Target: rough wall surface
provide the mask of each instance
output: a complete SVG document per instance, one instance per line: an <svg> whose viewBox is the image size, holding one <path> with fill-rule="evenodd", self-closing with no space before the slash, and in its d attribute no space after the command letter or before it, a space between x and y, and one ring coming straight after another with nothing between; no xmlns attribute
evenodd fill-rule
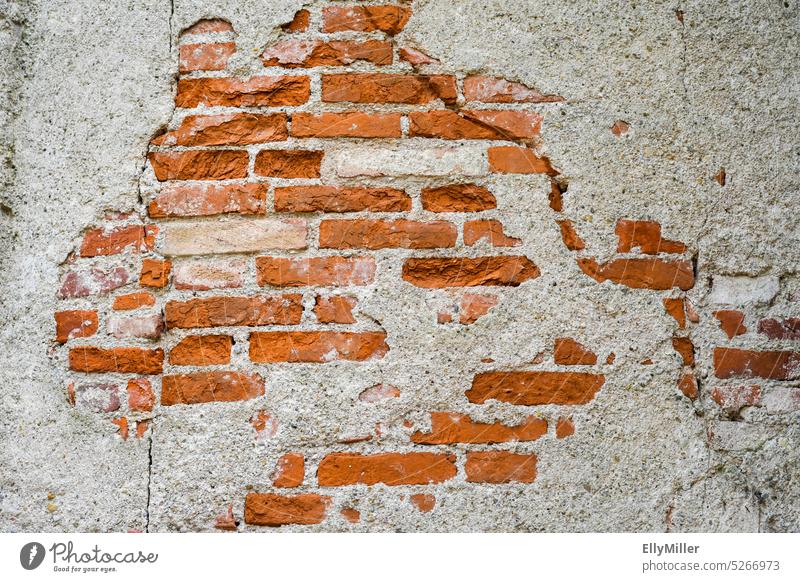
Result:
<svg viewBox="0 0 800 582"><path fill-rule="evenodd" d="M608 4L519 1L344 2L155 1L97 2L3 2L2 156L2 320L0 516L3 531L341 531L797 531L800 527L800 276L798 272L798 26L798 2L656 2Z"/></svg>

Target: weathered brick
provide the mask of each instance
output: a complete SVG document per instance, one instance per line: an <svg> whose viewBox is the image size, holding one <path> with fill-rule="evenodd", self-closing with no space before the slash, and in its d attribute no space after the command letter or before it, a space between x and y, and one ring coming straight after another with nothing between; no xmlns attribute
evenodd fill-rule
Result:
<svg viewBox="0 0 800 582"><path fill-rule="evenodd" d="M461 300L459 308L459 323L463 325L470 325L488 313L492 308L498 304L498 299L495 295L490 295L470 293L465 293Z"/></svg>
<svg viewBox="0 0 800 582"><path fill-rule="evenodd" d="M311 150L261 150L256 156L254 170L257 175L282 178L319 178L320 170L324 152Z"/></svg>
<svg viewBox="0 0 800 582"><path fill-rule="evenodd" d="M206 146L229 145L245 145L286 140L288 135L287 128L287 117L285 113L265 114L257 114L244 112L218 115L194 115L185 117L178 128L153 139L151 144L161 146Z"/></svg>
<svg viewBox="0 0 800 582"><path fill-rule="evenodd" d="M380 31L393 36L403 30L412 13L411 9L407 7L394 5L369 5L365 6L332 6L323 8L323 32L329 33L347 31L370 32Z"/></svg>
<svg viewBox="0 0 800 582"><path fill-rule="evenodd" d="M759 333L764 335L773 340L800 340L800 318L790 318L780 319L771 318L759 320L758 329Z"/></svg>
<svg viewBox="0 0 800 582"><path fill-rule="evenodd" d="M431 430L428 434L418 431L411 435L411 439L414 443L431 445L459 443L492 443L516 441L534 441L547 433L547 421L531 416L520 424L515 426L505 425L499 422L491 423L474 422L468 415L449 412L431 412Z"/></svg>
<svg viewBox="0 0 800 582"><path fill-rule="evenodd" d="M409 63L413 66L416 67L421 65L438 63L439 61L433 58L419 50L409 47L401 47L399 50L399 55L401 60Z"/></svg>
<svg viewBox="0 0 800 582"><path fill-rule="evenodd" d="M497 208L496 198L487 188L471 183L465 184L452 184L439 187L423 188L421 192L422 205L425 210L436 212L476 212Z"/></svg>
<svg viewBox="0 0 800 582"><path fill-rule="evenodd" d="M333 296L317 296L315 300L314 312L319 322L325 324L329 323L350 324L356 323L356 320L352 313L356 305L356 298L339 295Z"/></svg>
<svg viewBox="0 0 800 582"><path fill-rule="evenodd" d="M401 393L398 387L387 384L376 384L362 391L358 397L359 401L369 403L373 403L392 398L400 398Z"/></svg>
<svg viewBox="0 0 800 582"><path fill-rule="evenodd" d="M305 32L308 28L310 23L310 12L304 8L296 12L291 22L281 25L282 31L289 33Z"/></svg>
<svg viewBox="0 0 800 582"><path fill-rule="evenodd" d="M220 297L198 298L185 301L168 301L165 307L166 322L169 329L178 328L201 328L226 326L297 325L302 317L302 295L296 294L285 295L245 297Z"/></svg>
<svg viewBox="0 0 800 582"><path fill-rule="evenodd" d="M220 33L233 32L234 29L230 23L224 20L218 19L201 19L181 33L181 37L189 35L193 35L215 33Z"/></svg>
<svg viewBox="0 0 800 582"><path fill-rule="evenodd" d="M699 394L697 381L695 375L690 371L683 373L678 382L678 387L684 395L692 400L696 400Z"/></svg>
<svg viewBox="0 0 800 582"><path fill-rule="evenodd" d="M340 510L341 515L347 522L352 523L357 523L360 521L361 515L360 511L350 507L345 507Z"/></svg>
<svg viewBox="0 0 800 582"><path fill-rule="evenodd" d="M149 314L129 316L111 315L107 322L108 333L119 339L132 338L159 339L164 328L163 320L160 313L149 313Z"/></svg>
<svg viewBox="0 0 800 582"><path fill-rule="evenodd" d="M597 374L574 372L525 371L491 371L477 374L473 380L472 387L465 393L471 403L482 404L491 399L520 405L571 404L584 404L592 400L605 382L605 376Z"/></svg>
<svg viewBox="0 0 800 582"><path fill-rule="evenodd" d="M150 152L148 156L158 181L177 180L219 180L243 178L247 176L249 159L247 151L221 150L193 150L178 152Z"/></svg>
<svg viewBox="0 0 800 582"><path fill-rule="evenodd" d="M554 360L556 364L563 365L595 365L597 362L597 355L578 342L571 338L556 338L554 344Z"/></svg>
<svg viewBox="0 0 800 582"><path fill-rule="evenodd" d="M571 418L565 417L561 417L557 419L556 431L556 435L557 439L561 439L566 438L574 434L575 430L574 422Z"/></svg>
<svg viewBox="0 0 800 582"><path fill-rule="evenodd" d="M202 366L230 364L233 339L230 335L195 335L183 338L169 353L169 363L173 365L186 366Z"/></svg>
<svg viewBox="0 0 800 582"><path fill-rule="evenodd" d="M128 405L130 410L136 412L148 412L152 411L155 405L155 395L149 380L145 378L136 378L128 381L127 385Z"/></svg>
<svg viewBox="0 0 800 582"><path fill-rule="evenodd" d="M493 247L511 247L518 246L522 242L520 238L510 237L505 234L503 225L499 220L493 219L478 220L468 221L464 223L464 244L470 246L474 245L484 240Z"/></svg>
<svg viewBox="0 0 800 582"><path fill-rule="evenodd" d="M331 501L329 497L313 494L305 494L289 496L267 493L248 493L245 499L245 522L252 525L269 526L276 527L284 525L311 525L320 523L324 520Z"/></svg>
<svg viewBox="0 0 800 582"><path fill-rule="evenodd" d="M498 146L488 148L489 167L492 172L522 174L543 173L553 177L559 173L551 164L548 158L538 155L533 149L511 146Z"/></svg>
<svg viewBox="0 0 800 582"><path fill-rule="evenodd" d="M686 326L686 321L685 298L664 298L663 303L667 314L674 318L678 325L679 329L684 329Z"/></svg>
<svg viewBox="0 0 800 582"><path fill-rule="evenodd" d="M86 383L73 387L74 404L76 408L98 413L107 413L117 411L120 407L119 388L116 384L106 383Z"/></svg>
<svg viewBox="0 0 800 582"><path fill-rule="evenodd" d="M694 347L692 341L687 337L672 337L672 343L673 347L678 354L680 355L685 366L693 366L695 362L694 351Z"/></svg>
<svg viewBox="0 0 800 582"><path fill-rule="evenodd" d="M434 509L436 500L435 496L428 494L412 494L410 497L410 501L417 507L420 512L424 513L428 513Z"/></svg>
<svg viewBox="0 0 800 582"><path fill-rule="evenodd" d="M413 137L426 137L448 139L468 139L511 140L530 139L538 135L542 119L538 113L518 110L504 111L480 110L462 110L458 112L447 110L439 111L413 112L409 114L409 135Z"/></svg>
<svg viewBox="0 0 800 582"><path fill-rule="evenodd" d="M281 488L291 488L300 486L303 482L305 473L305 460L303 455L298 453L288 453L281 456L278 460L273 481L273 486Z"/></svg>
<svg viewBox="0 0 800 582"><path fill-rule="evenodd" d="M81 257L89 257L104 256L122 253L127 250L137 253L147 252L153 249L158 228L154 226L132 225L108 229L99 228L88 231L84 236L80 252Z"/></svg>
<svg viewBox="0 0 800 582"><path fill-rule="evenodd" d="M716 378L760 378L778 380L796 379L800 370L800 352L784 351L754 351L742 349L717 347L714 351L713 358Z"/></svg>
<svg viewBox="0 0 800 582"><path fill-rule="evenodd" d="M384 137L401 137L401 115L397 113L368 113L350 112L313 114L309 113L297 113L292 116L292 123L291 132L293 137L315 137L320 138L343 137L377 138Z"/></svg>
<svg viewBox="0 0 800 582"><path fill-rule="evenodd" d="M231 253L249 253L281 249L293 250L306 248L307 226L305 221L294 219L279 220L273 219L241 219L220 222L176 223L167 224L162 227L164 231L163 254L173 256L200 255Z"/></svg>
<svg viewBox="0 0 800 582"><path fill-rule="evenodd" d="M433 288L476 286L517 286L526 281L538 277L540 273L538 267L525 256L492 256L473 258L410 258L405 261L402 273L403 279L418 287Z"/></svg>
<svg viewBox="0 0 800 582"><path fill-rule="evenodd" d="M664 290L677 287L684 291L692 288L694 284L694 274L691 262L684 260L676 260L672 261L656 258L642 258L616 259L599 265L596 260L589 258L579 258L577 262L582 271L595 280L601 283L608 280L632 288L646 288L656 290Z"/></svg>
<svg viewBox="0 0 800 582"><path fill-rule="evenodd" d="M130 373L148 375L161 373L163 365L164 353L161 348L153 349L127 347L113 348L85 347L73 347L69 353L69 366L71 370L90 373L105 372Z"/></svg>
<svg viewBox="0 0 800 582"><path fill-rule="evenodd" d="M300 105L306 102L310 95L310 82L307 76L257 76L246 80L208 77L193 79L182 79L178 81L178 89L175 102L177 107L192 108L202 105L209 107L216 106L239 107L288 106Z"/></svg>
<svg viewBox="0 0 800 582"><path fill-rule="evenodd" d="M89 337L94 335L98 328L98 316L96 311L88 310L70 310L55 312L56 330L56 339L58 343L65 343L70 339L84 337Z"/></svg>
<svg viewBox="0 0 800 582"><path fill-rule="evenodd" d="M216 71L225 69L230 58L235 53L236 47L235 42L222 42L218 43L206 43L184 44L179 47L179 72L206 71Z"/></svg>
<svg viewBox="0 0 800 582"><path fill-rule="evenodd" d="M392 63L393 56L391 43L377 40L368 40L363 42L347 40L337 40L327 41L303 39L289 39L280 41L266 49L262 55L263 65L268 66L281 66L287 68L308 68L322 66L343 66L361 60L377 65L387 65Z"/></svg>
<svg viewBox="0 0 800 582"><path fill-rule="evenodd" d="M270 285L278 287L318 286L338 286L365 285L369 284L374 280L375 268L375 260L370 257L358 257L348 258L335 256L329 257L300 258L295 259L272 257L260 257L256 259L257 279L258 285Z"/></svg>
<svg viewBox="0 0 800 582"><path fill-rule="evenodd" d="M759 277L714 275L711 292L707 299L709 303L714 303L731 305L760 304L768 304L774 299L780 288L780 281L778 277L769 275Z"/></svg>
<svg viewBox="0 0 800 582"><path fill-rule="evenodd" d="M642 253L654 255L661 253L685 253L686 245L680 242L661 238L661 227L659 223L651 221L620 219L617 223L615 231L618 237L618 243L617 252L626 253L637 249Z"/></svg>
<svg viewBox="0 0 800 582"><path fill-rule="evenodd" d="M487 174L488 168L485 152L482 148L473 146L447 147L422 147L400 146L382 147L373 145L372 147L344 147L329 152L325 155L338 176L345 178L364 176L374 177L383 176L430 176L434 177L473 176L482 176Z"/></svg>
<svg viewBox="0 0 800 582"><path fill-rule="evenodd" d="M179 183L165 185L148 206L149 217L156 218L206 216L229 213L235 213L245 215L262 214L266 213L266 202L267 186L263 184L254 184Z"/></svg>
<svg viewBox="0 0 800 582"><path fill-rule="evenodd" d="M196 404L214 402L227 402L247 400L264 395L264 382L258 374L249 374L232 371L209 371L188 374L170 375L163 376L162 385L161 404L165 406L180 404Z"/></svg>
<svg viewBox="0 0 800 582"><path fill-rule="evenodd" d="M250 359L257 363L296 362L323 363L337 360L360 361L383 357L389 350L386 340L386 332L380 332L281 331L272 332L255 332L250 334Z"/></svg>
<svg viewBox="0 0 800 582"><path fill-rule="evenodd" d="M307 186L298 186L294 187L279 187L275 189L275 211L280 212L348 212L368 211L379 212L394 212L411 210L411 199L403 190L385 187L372 188L358 187Z"/></svg>
<svg viewBox="0 0 800 582"><path fill-rule="evenodd" d="M372 73L347 73L343 74L322 74L322 101L327 102L388 103L425 104L439 99L448 104L456 103L457 95L455 77L448 75L415 75Z"/></svg>
<svg viewBox="0 0 800 582"><path fill-rule="evenodd" d="M361 484L372 485L383 483L390 486L407 485L423 485L444 482L456 476L455 456L451 454L421 453L388 453L369 455L354 453L331 453L321 460L317 473L319 485L323 487Z"/></svg>
<svg viewBox="0 0 800 582"><path fill-rule="evenodd" d="M319 227L319 244L321 248L361 248L368 249L401 248L421 249L436 248L447 248L455 246L457 231L455 225L444 221L420 222L400 219L396 220L379 220L361 219L359 220L323 220Z"/></svg>
<svg viewBox="0 0 800 582"><path fill-rule="evenodd" d="M479 101L489 103L528 103L557 102L564 101L563 97L556 95L544 95L539 92L520 83L508 81L504 79L484 76L469 76L464 81L464 94L467 101Z"/></svg>
<svg viewBox="0 0 800 582"><path fill-rule="evenodd" d="M563 243L569 250L576 251L585 249L585 244L578 234L572 221L564 219L565 220L558 220L557 222L559 226Z"/></svg>
<svg viewBox="0 0 800 582"><path fill-rule="evenodd" d="M525 483L533 483L536 477L537 458L535 454L520 454L504 451L485 451L483 452L468 452L465 466L465 470L468 482L478 482L495 484L516 482Z"/></svg>
<svg viewBox="0 0 800 582"><path fill-rule="evenodd" d="M127 284L129 279L128 271L123 267L111 267L106 269L98 267L92 267L88 269L68 271L62 279L58 294L59 298L74 298L95 295L104 295Z"/></svg>
<svg viewBox="0 0 800 582"><path fill-rule="evenodd" d="M729 412L736 413L742 408L746 406L758 406L761 402L761 387L757 385L725 385L714 387L711 391L711 398L725 410Z"/></svg>
<svg viewBox="0 0 800 582"><path fill-rule="evenodd" d="M173 263L167 260L143 259L139 281L140 285L145 287L162 288L167 286L169 282L169 277Z"/></svg>
<svg viewBox="0 0 800 582"><path fill-rule="evenodd" d="M113 310L124 311L138 309L144 307L155 306L155 298L150 292L135 292L128 294L122 295L115 297L112 307Z"/></svg>
<svg viewBox="0 0 800 582"><path fill-rule="evenodd" d="M247 267L247 262L242 258L197 260L176 263L174 268L173 283L175 289L182 290L206 290L226 288L237 288L242 286L242 274Z"/></svg>

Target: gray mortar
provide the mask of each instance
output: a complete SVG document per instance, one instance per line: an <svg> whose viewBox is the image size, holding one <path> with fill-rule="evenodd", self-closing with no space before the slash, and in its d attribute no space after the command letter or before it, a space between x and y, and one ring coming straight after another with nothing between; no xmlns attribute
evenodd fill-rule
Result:
<svg viewBox="0 0 800 582"><path fill-rule="evenodd" d="M277 456L296 447L307 452L307 476L337 439L371 432L376 423L408 418L424 424L426 410L459 410L481 419L521 420L526 413L504 404L466 405L463 393L484 356L496 359L492 367L520 367L551 347L554 336L574 335L604 358L612 350L618 356L598 397L588 405L569 408L579 430L567 440L549 437L514 447L540 455L536 484L498 487L464 484L464 475L434 487L349 487L333 491L335 509L356 503L363 521L352 526L334 511L318 530L403 531L797 531L800 527L800 433L797 416L752 411L753 441L745 451L717 451L709 442L708 395L694 405L674 390L680 366L670 344L672 327L656 294L597 284L580 273L571 254L561 245L542 179L492 177L508 235L524 239L519 249L543 269L541 278L508 292L491 314L471 327L435 326L432 316L445 295L399 285L398 259L382 266L374 290L360 298L360 309L386 329L392 349L385 359L360 365L278 365L265 369L267 400L169 409L155 419L152 439L120 441L109 422L78 413L65 404L65 365L51 350L58 269L86 227L108 210L136 209L148 140L172 115L178 32L203 17L229 18L237 30L236 73L246 74L258 68L257 54L301 5L301 1L204 0L132 0L101 3L88 0L22 0L0 3L0 47L13 56L0 65L3 150L0 274L2 365L0 369L0 530L5 531L208 531L230 502L241 519L246 484L265 491ZM441 61L446 69L504 76L565 97L566 104L545 107L544 149L569 180L565 213L574 219L589 248L602 259L613 251L613 226L619 216L660 221L666 237L687 242L698 257L699 283L690 293L704 320L692 336L698 348L698 370L705 385L711 348L721 340L705 302L711 274L781 276L782 292L758 313L788 314L800 291L797 218L799 162L796 129L800 105L798 1L662 2L615 3L503 0L418 0L403 39ZM254 446L249 417L265 407L286 430ZM358 392L380 381L401 387L402 398L370 406L357 402ZM424 490L437 496L436 510L423 515L409 506L408 494ZM608 129L617 118L631 124L629 136L617 139ZM383 438L402 451L402 429L394 428ZM723 190L711 179L722 165L730 179ZM558 406L537 409L550 420L565 412ZM373 442L337 448L370 451L381 447ZM645 368L636 363L650 356L657 364Z"/></svg>

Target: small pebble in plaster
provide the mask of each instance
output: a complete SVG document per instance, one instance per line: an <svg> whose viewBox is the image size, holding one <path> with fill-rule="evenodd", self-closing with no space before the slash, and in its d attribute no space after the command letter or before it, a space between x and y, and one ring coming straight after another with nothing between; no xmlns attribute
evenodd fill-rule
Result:
<svg viewBox="0 0 800 582"><path fill-rule="evenodd" d="M622 120L616 120L612 126L611 125L611 130L614 135L618 137L625 135L629 132L630 127L628 123Z"/></svg>

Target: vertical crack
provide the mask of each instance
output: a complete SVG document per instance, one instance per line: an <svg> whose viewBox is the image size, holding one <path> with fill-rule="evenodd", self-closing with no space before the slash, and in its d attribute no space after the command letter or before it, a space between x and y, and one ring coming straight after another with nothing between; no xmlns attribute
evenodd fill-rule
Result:
<svg viewBox="0 0 800 582"><path fill-rule="evenodd" d="M155 423L151 423L150 432L150 437L148 447L148 464L147 485L147 489L145 513L145 532L150 532L150 512L152 480L153 454L152 455L154 437Z"/></svg>
<svg viewBox="0 0 800 582"><path fill-rule="evenodd" d="M174 0L170 0L170 4L169 27L169 37L168 41L169 53L171 54L172 50L173 30L174 5Z"/></svg>

